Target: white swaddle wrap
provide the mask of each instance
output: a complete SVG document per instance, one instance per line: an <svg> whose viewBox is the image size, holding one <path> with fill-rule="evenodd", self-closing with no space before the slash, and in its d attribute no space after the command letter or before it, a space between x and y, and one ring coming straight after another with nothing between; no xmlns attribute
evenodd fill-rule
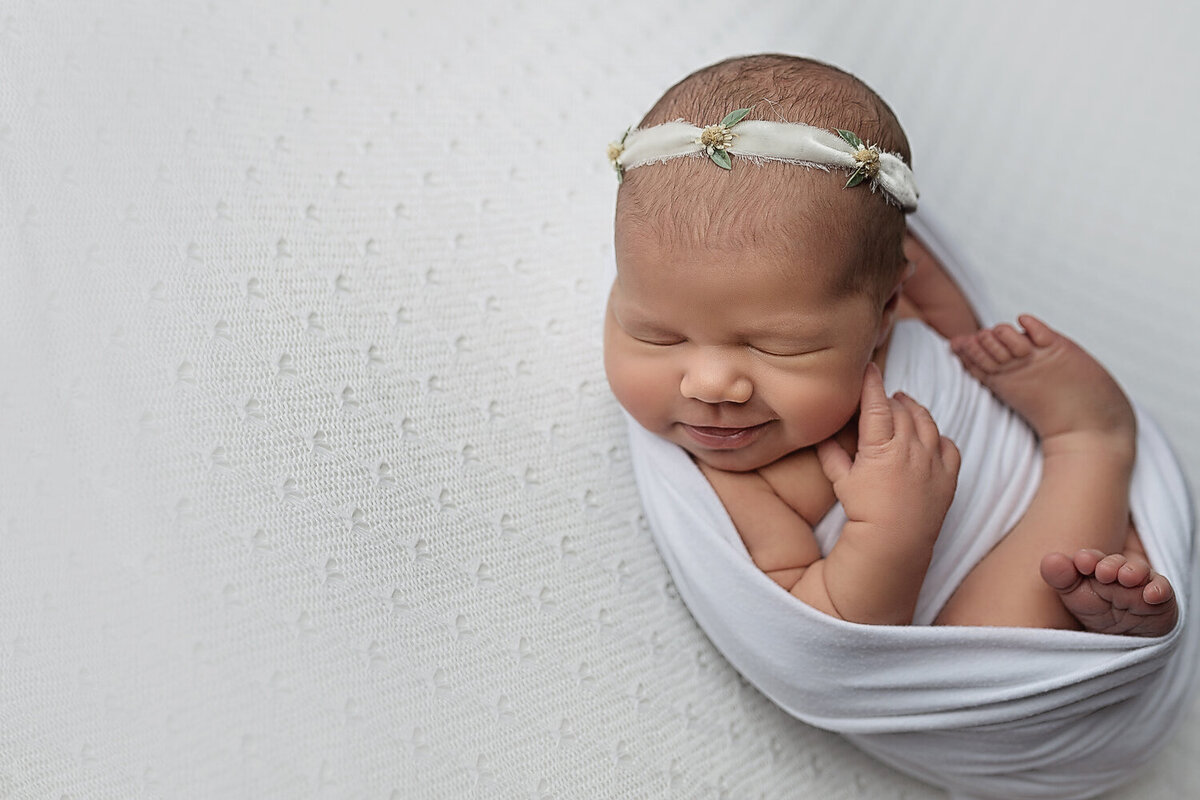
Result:
<svg viewBox="0 0 1200 800"><path fill-rule="evenodd" d="M1132 480L1131 511L1151 562L1177 589L1181 615L1173 632L1158 638L1121 637L1083 632L1016 628L934 627L929 624L961 580L1022 515L1040 479L1041 462L1036 440L1026 425L964 371L943 340L918 321L897 324L884 373L888 393L901 389L929 408L942 432L957 443L964 458L955 499L948 513L919 599L914 626L870 626L844 622L815 611L783 590L755 566L715 492L683 450L651 434L628 418L635 474L655 541L690 612L721 652L754 685L789 713L815 726L839 732L883 761L950 790L955 797L1088 798L1126 779L1169 736L1193 687L1198 636L1189 605L1195 589L1192 543L1194 522L1186 482L1159 428L1138 408L1138 455ZM993 321L975 286L922 224L923 237L960 281L986 323ZM823 552L828 552L846 519L838 504L815 529Z"/></svg>

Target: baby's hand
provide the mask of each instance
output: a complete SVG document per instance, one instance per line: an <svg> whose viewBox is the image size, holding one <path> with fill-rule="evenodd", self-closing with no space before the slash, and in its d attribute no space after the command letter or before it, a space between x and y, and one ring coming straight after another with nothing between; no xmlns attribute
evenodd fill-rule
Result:
<svg viewBox="0 0 1200 800"><path fill-rule="evenodd" d="M853 460L833 438L822 442L817 450L820 463L850 521L868 525L887 537L929 536L930 546L939 531L954 495L960 463L959 451L951 440L941 435L928 410L906 395L899 393L891 399L887 398L879 369L872 362L864 375L859 421L858 450Z"/></svg>

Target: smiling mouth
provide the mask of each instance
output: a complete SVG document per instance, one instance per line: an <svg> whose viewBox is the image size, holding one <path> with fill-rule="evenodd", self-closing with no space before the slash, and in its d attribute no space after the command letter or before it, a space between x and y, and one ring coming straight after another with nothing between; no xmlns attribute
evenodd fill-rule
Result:
<svg viewBox="0 0 1200 800"><path fill-rule="evenodd" d="M762 423L754 426L744 427L726 427L694 426L684 423L680 423L684 429L695 442L708 449L721 450L736 449L747 446L757 439L760 433L768 423Z"/></svg>

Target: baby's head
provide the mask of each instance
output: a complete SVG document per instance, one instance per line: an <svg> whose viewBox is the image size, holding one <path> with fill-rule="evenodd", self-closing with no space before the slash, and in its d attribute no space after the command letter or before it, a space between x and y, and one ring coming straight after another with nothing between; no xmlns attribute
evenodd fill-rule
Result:
<svg viewBox="0 0 1200 800"><path fill-rule="evenodd" d="M845 426L857 409L864 370L887 337L906 264L902 251L904 213L865 183L846 189L848 172L769 161L759 164L735 155L728 171L705 157L679 158L626 170L618 193L614 239L618 274L610 297L605 336L605 365L615 396L638 422L716 468L749 471L830 436ZM798 122L831 131L845 129L909 162L908 143L893 113L877 95L853 76L821 63L788 56L766 55L728 60L696 72L668 90L639 124L639 129L681 119L703 128L738 108L752 109L744 119Z"/></svg>

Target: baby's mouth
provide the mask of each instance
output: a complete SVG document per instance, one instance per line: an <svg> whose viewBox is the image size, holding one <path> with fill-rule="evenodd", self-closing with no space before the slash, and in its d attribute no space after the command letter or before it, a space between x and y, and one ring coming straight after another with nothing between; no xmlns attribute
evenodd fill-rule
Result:
<svg viewBox="0 0 1200 800"><path fill-rule="evenodd" d="M756 440L763 429L768 423L762 423L753 426L743 427L696 426L680 423L684 429L692 439L705 448L717 450L737 449L746 446Z"/></svg>

